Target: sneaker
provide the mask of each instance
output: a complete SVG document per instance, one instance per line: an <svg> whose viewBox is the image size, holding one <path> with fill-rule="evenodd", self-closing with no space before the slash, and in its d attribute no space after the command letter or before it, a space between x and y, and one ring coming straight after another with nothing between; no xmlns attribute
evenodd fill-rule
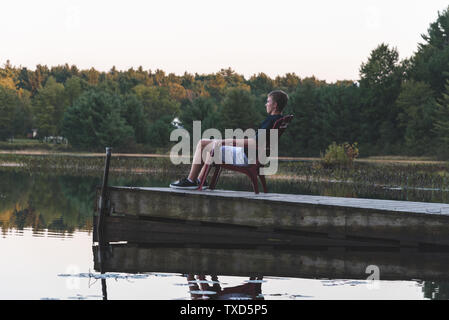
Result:
<svg viewBox="0 0 449 320"><path fill-rule="evenodd" d="M195 182L190 182L187 178L183 178L179 180L170 184L171 189L172 188L179 189L188 189L193 190L198 188L200 186Z"/></svg>

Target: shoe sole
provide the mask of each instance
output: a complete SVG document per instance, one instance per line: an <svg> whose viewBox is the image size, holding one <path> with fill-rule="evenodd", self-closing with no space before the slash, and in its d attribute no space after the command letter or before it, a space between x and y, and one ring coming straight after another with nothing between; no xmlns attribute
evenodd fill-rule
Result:
<svg viewBox="0 0 449 320"><path fill-rule="evenodd" d="M174 186L170 185L170 188L178 189L193 190L198 189L198 186L183 187L179 186Z"/></svg>
<svg viewBox="0 0 449 320"><path fill-rule="evenodd" d="M174 186L170 185L170 188L176 189L180 189L195 190L199 188L199 186L185 187ZM206 186L204 186L203 185L202 190L206 190L210 187Z"/></svg>

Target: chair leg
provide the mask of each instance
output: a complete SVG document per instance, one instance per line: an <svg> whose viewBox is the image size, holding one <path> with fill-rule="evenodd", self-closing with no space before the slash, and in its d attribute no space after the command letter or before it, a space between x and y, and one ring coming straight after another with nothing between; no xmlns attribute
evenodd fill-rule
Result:
<svg viewBox="0 0 449 320"><path fill-rule="evenodd" d="M263 187L264 193L265 193L269 192L267 191L266 180L264 175L260 175L258 176L260 179Z"/></svg>
<svg viewBox="0 0 449 320"><path fill-rule="evenodd" d="M217 165L215 169L214 174L211 181L209 188L210 190L214 190L217 183L222 169L221 167Z"/></svg>
<svg viewBox="0 0 449 320"><path fill-rule="evenodd" d="M211 165L205 164L205 166L206 166L202 177L200 177L200 184L198 188L198 190L202 190L202 188L211 169Z"/></svg>
<svg viewBox="0 0 449 320"><path fill-rule="evenodd" d="M253 186L253 187L255 194L258 194L259 193L258 184L257 176L255 175L251 175L250 178L252 182Z"/></svg>
<svg viewBox="0 0 449 320"><path fill-rule="evenodd" d="M258 171L254 168L248 168L250 169L246 171L246 175L250 178L253 185L253 189L256 194L260 193L259 192L258 183L257 175L258 177Z"/></svg>

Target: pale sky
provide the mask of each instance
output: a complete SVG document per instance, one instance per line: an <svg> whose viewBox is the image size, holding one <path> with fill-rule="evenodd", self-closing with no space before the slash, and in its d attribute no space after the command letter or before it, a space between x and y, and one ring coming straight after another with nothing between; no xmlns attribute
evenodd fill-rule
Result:
<svg viewBox="0 0 449 320"><path fill-rule="evenodd" d="M430 23L436 21L438 11L443 12L448 6L447 0L316 0L312 1L288 0L267 1L263 0L171 0L147 1L129 0L125 1L107 0L10 0L1 2L0 37L0 66L9 59L13 65L35 69L36 64L45 64L49 67L67 63L76 65L81 69L95 68L101 71L109 71L114 64L119 71L141 66L146 70L162 69L166 72L181 75L186 71L192 73L214 73L229 67L246 77L263 72L273 78L291 72L303 78L313 75L322 80L333 82L337 80L358 80L360 64L366 61L371 51L383 42L398 49L401 59L410 57L422 40L420 35L426 33Z"/></svg>

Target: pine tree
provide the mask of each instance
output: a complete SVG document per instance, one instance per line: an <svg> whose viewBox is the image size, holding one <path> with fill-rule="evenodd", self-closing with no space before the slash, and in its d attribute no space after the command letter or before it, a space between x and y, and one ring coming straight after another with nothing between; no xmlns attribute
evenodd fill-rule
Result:
<svg viewBox="0 0 449 320"><path fill-rule="evenodd" d="M425 42L418 45L418 50L411 60L411 66L409 73L412 78L417 81L423 81L429 84L434 92L436 97L440 97L440 94L445 91L445 83L449 76L449 5L448 8L442 12L438 12L438 17L435 21L431 23L427 31L427 34L423 34L422 37Z"/></svg>
<svg viewBox="0 0 449 320"><path fill-rule="evenodd" d="M445 86L446 91L442 93L442 98L437 101L436 105L437 109L436 110L436 115L434 125L434 131L440 144L438 145L438 149L445 154L449 155L449 151L447 151L449 148L449 79Z"/></svg>

